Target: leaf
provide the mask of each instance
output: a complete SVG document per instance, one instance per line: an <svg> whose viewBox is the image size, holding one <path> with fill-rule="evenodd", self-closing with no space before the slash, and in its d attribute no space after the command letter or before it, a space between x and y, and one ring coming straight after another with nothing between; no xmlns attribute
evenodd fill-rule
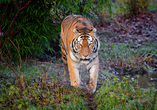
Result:
<svg viewBox="0 0 157 110"><path fill-rule="evenodd" d="M48 102L43 102L44 105L48 105L50 103Z"/></svg>
<svg viewBox="0 0 157 110"><path fill-rule="evenodd" d="M150 69L149 70L151 69L149 65L146 65L146 69Z"/></svg>
<svg viewBox="0 0 157 110"><path fill-rule="evenodd" d="M73 103L76 104L78 101L77 100Z"/></svg>
<svg viewBox="0 0 157 110"><path fill-rule="evenodd" d="M12 85L11 84L10 89L14 89L14 86Z"/></svg>
<svg viewBox="0 0 157 110"><path fill-rule="evenodd" d="M22 106L22 104L19 104L18 107L20 110Z"/></svg>

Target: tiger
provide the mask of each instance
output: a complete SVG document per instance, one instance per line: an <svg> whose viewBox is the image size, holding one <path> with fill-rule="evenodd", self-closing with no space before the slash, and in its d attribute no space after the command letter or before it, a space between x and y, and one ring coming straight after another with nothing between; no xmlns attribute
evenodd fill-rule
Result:
<svg viewBox="0 0 157 110"><path fill-rule="evenodd" d="M60 37L61 35L61 45L62 59L64 67L64 82L71 82L71 86L73 86L77 88L80 88L81 81L79 76L79 72L80 64L85 64L90 75L89 76L89 80L86 86L87 90L92 94L95 93L97 85L98 74L99 68L99 64L98 51L100 47L100 42L96 35L96 28L95 28L90 20L81 15L68 15L68 16L64 18L61 24L61 32Z"/></svg>

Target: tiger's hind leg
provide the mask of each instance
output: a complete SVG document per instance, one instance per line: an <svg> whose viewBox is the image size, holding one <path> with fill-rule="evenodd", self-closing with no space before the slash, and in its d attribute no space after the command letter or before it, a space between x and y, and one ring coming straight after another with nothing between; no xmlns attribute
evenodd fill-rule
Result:
<svg viewBox="0 0 157 110"><path fill-rule="evenodd" d="M70 83L70 77L68 69L68 65L66 64L64 64L64 83Z"/></svg>
<svg viewBox="0 0 157 110"><path fill-rule="evenodd" d="M68 68L67 59L65 48L63 43L61 43L62 49L61 47L62 54L62 58L64 66L64 83L70 83L70 77Z"/></svg>

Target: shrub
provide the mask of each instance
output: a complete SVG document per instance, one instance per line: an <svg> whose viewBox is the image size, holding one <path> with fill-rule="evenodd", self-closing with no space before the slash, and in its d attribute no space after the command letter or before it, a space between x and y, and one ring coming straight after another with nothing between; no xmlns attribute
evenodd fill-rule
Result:
<svg viewBox="0 0 157 110"><path fill-rule="evenodd" d="M105 7L109 6L109 11L111 8L111 2L110 0L106 0L105 2L102 0L96 2L96 1L87 0L77 1L73 1L63 0L65 1L55 0L57 1L50 0L46 2L46 0L20 1L7 0L3 0L0 3L1 10L0 8L1 15L0 13L1 23L0 27L1 43L0 45L1 49L1 53L4 59L11 59L11 61L16 61L19 56L18 54L21 54L22 58L25 58L29 56L37 56L46 59L50 56L59 56L60 50L59 44L60 26L61 22L65 16L69 15L70 14L79 14L92 18L96 18L93 12L96 8L100 10L103 10L105 5Z"/></svg>
<svg viewBox="0 0 157 110"><path fill-rule="evenodd" d="M129 13L131 16L138 15L141 13L145 12L147 10L149 3L150 0L117 0L117 4L118 2L120 6L120 9L124 11L124 14Z"/></svg>
<svg viewBox="0 0 157 110"><path fill-rule="evenodd" d="M51 53L55 54L55 48L58 41L58 35L59 27L54 27L54 23L51 20L49 15L50 11L51 5L50 3L46 3L44 0L40 1L38 0L34 1L18 1L20 2L13 1L9 1L9 0L6 2L2 2L1 5L1 10L2 14L0 14L0 15L2 19L1 20L2 25L0 26L2 35L1 36L1 43L2 53L4 58L8 57L8 53L9 54L9 58L15 61L18 57L19 56L17 50L13 44L13 43L17 46L18 45L19 46L18 50L20 50L20 53L23 58L27 56L27 55L38 56L42 55L45 51L51 51ZM49 45L54 42L54 45ZM13 42L12 44L11 41Z"/></svg>

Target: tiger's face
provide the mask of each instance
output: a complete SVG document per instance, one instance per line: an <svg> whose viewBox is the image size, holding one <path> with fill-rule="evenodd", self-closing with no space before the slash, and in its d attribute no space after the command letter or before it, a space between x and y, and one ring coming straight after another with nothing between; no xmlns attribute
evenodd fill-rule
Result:
<svg viewBox="0 0 157 110"><path fill-rule="evenodd" d="M84 33L86 32L80 33L75 29L73 30L74 34L74 37L71 43L71 49L73 53L74 57L80 61L85 62L90 61L91 57L92 59L94 55L98 52L99 48L99 41L96 37L96 29L94 29L89 33Z"/></svg>

